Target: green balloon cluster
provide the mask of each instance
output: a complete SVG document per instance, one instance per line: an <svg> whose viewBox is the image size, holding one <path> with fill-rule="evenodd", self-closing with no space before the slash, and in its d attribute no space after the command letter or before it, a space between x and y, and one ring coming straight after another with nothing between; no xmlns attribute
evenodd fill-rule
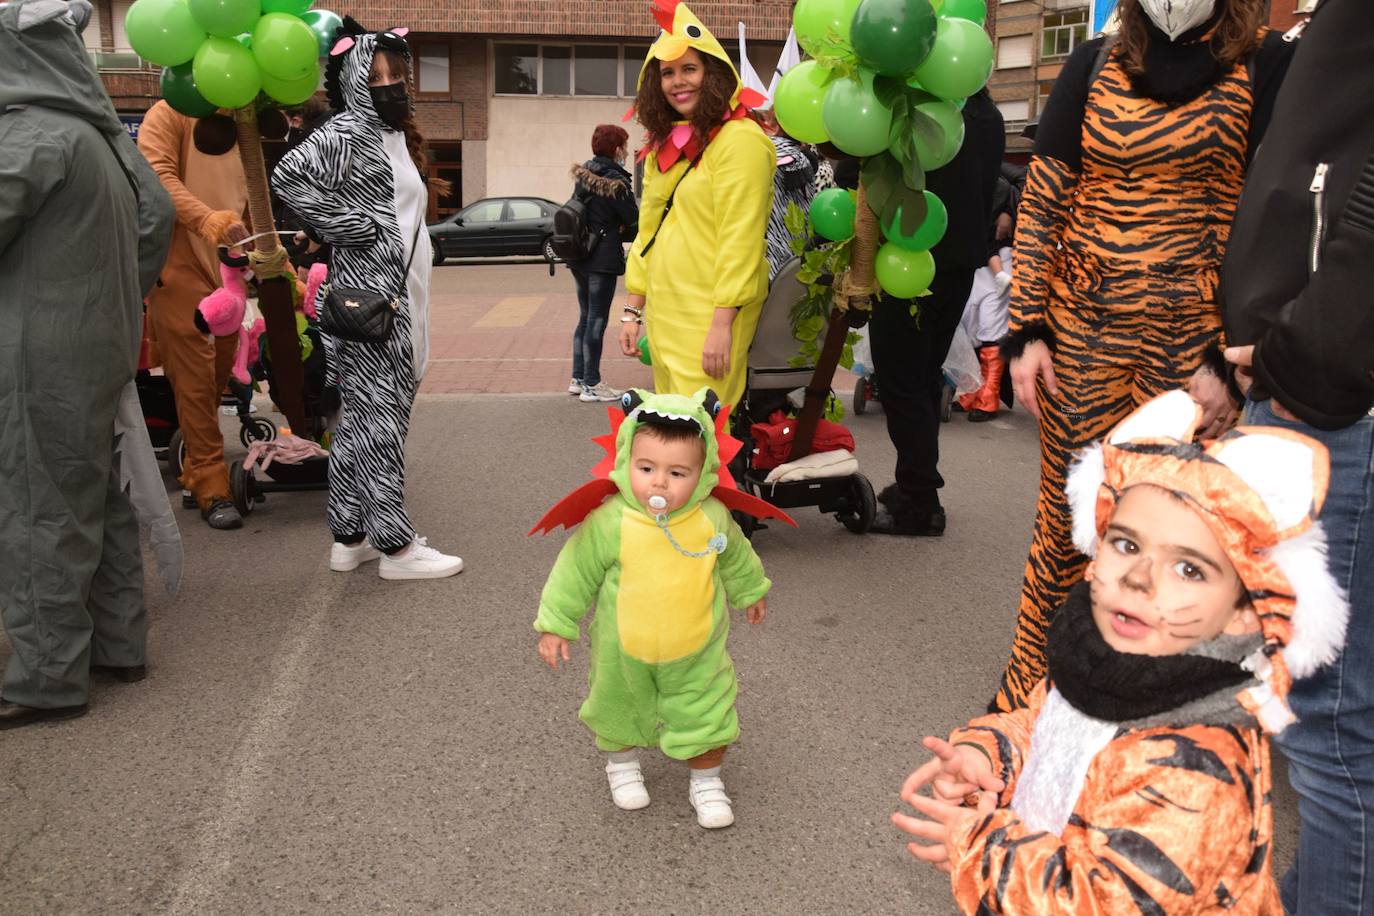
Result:
<svg viewBox="0 0 1374 916"><path fill-rule="evenodd" d="M202 117L222 108L240 108L252 104L262 91L276 104L297 105L309 98L319 85L320 73L319 59L327 53L342 19L330 10L310 10L311 0L136 0L127 15L125 26L131 47L144 59L165 67L161 77L162 95L173 108L190 117Z"/></svg>
<svg viewBox="0 0 1374 916"><path fill-rule="evenodd" d="M887 240L875 257L875 273L880 286L891 295L908 298L924 293L935 273L929 250L946 233L947 210L935 195L921 190L921 173L943 167L956 157L964 138L963 100L983 87L993 70L993 45L982 26L987 14L987 0L797 0L792 20L799 43L812 57L785 73L774 94L774 111L781 128L799 141L817 144L827 141L851 157L887 157L895 161L876 169L868 200L880 217ZM809 213L815 233L837 243L853 236L854 204L845 191L818 195ZM911 213L924 201L924 217L904 234L901 205Z"/></svg>

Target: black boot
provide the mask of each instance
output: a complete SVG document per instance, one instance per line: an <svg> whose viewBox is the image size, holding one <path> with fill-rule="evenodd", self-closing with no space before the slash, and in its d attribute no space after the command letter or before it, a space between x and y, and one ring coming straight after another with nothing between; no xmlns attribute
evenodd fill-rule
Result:
<svg viewBox="0 0 1374 916"><path fill-rule="evenodd" d="M943 535L946 524L945 512L938 503L918 502L905 495L893 484L883 489L877 499L881 505L868 532L888 535L937 537Z"/></svg>

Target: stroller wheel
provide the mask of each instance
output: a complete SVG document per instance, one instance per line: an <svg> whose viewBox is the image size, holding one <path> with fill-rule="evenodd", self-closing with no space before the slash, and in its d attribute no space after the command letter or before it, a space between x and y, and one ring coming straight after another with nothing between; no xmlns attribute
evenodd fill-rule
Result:
<svg viewBox="0 0 1374 916"><path fill-rule="evenodd" d="M836 515L848 530L856 534L867 533L876 515L876 501L874 491L868 479L863 474L855 474L850 477L852 509Z"/></svg>
<svg viewBox="0 0 1374 916"><path fill-rule="evenodd" d="M166 450L166 458L169 470L174 478L179 479L183 474L186 456L184 439L180 430L178 428L170 437Z"/></svg>
<svg viewBox="0 0 1374 916"><path fill-rule="evenodd" d="M253 418L252 420L241 425L239 437L242 445L246 448L256 441L273 441L277 436L278 430L273 422L265 418Z"/></svg>
<svg viewBox="0 0 1374 916"><path fill-rule="evenodd" d="M952 407L955 391L954 387L946 382L942 388L941 396L940 413L941 421L946 423L950 421L952 413Z"/></svg>
<svg viewBox="0 0 1374 916"><path fill-rule="evenodd" d="M230 475L230 484L232 500L235 507L241 515L246 516L253 511L256 500L256 479L252 472L244 469L241 463L236 462L231 466Z"/></svg>
<svg viewBox="0 0 1374 916"><path fill-rule="evenodd" d="M856 415L861 415L865 413L867 397L867 380L861 376L856 383L853 398L853 410Z"/></svg>
<svg viewBox="0 0 1374 916"><path fill-rule="evenodd" d="M731 514L734 520L747 538L752 540L753 535L761 526L755 517L739 510L732 510Z"/></svg>

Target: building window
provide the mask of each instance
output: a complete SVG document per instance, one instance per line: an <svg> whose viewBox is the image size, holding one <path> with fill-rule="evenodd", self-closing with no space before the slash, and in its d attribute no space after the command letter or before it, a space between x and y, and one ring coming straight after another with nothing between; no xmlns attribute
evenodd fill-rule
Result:
<svg viewBox="0 0 1374 916"><path fill-rule="evenodd" d="M1054 83L1054 81L1043 81L1039 82L1036 109L1036 117L1042 116L1051 94Z"/></svg>
<svg viewBox="0 0 1374 916"><path fill-rule="evenodd" d="M417 73L418 91L423 94L449 94L450 88L449 45L436 43L423 43L418 45L418 62Z"/></svg>
<svg viewBox="0 0 1374 916"><path fill-rule="evenodd" d="M640 69L649 48L644 45L588 44L519 44L498 42L493 47L494 75L493 85L495 95L532 95L600 97L635 96Z"/></svg>
<svg viewBox="0 0 1374 916"><path fill-rule="evenodd" d="M648 53L649 46L628 45L623 47L623 64L622 68L623 78L621 95L628 97L634 97L637 93L637 87L639 76Z"/></svg>
<svg viewBox="0 0 1374 916"><path fill-rule="evenodd" d="M1003 38L998 42L997 53L997 69L1003 69L1029 67L1033 62L1033 52L1032 35L1020 35Z"/></svg>
<svg viewBox="0 0 1374 916"><path fill-rule="evenodd" d="M1044 18L1041 40L1041 60L1047 60L1064 57L1070 54L1075 47L1087 39L1087 9L1081 9L1062 13L1047 13Z"/></svg>
<svg viewBox="0 0 1374 916"><path fill-rule="evenodd" d="M617 96L619 92L619 48L614 45L577 45L574 50L575 56L575 95Z"/></svg>
<svg viewBox="0 0 1374 916"><path fill-rule="evenodd" d="M495 65L494 90L496 94L515 95L535 95L538 91L539 46L534 44L496 44L494 57Z"/></svg>
<svg viewBox="0 0 1374 916"><path fill-rule="evenodd" d="M1005 122L1026 122L1029 117L1029 100L1022 99L996 102L997 106L1002 115Z"/></svg>

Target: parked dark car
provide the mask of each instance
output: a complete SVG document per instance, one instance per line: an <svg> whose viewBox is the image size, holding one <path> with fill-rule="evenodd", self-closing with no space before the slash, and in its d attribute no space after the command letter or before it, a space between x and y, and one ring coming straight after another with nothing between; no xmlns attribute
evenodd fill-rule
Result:
<svg viewBox="0 0 1374 916"><path fill-rule="evenodd" d="M560 205L546 199L534 197L501 197L480 200L441 221L428 225L435 265L442 264L446 258L509 256L540 256L550 261L558 260L551 247L554 214Z"/></svg>

